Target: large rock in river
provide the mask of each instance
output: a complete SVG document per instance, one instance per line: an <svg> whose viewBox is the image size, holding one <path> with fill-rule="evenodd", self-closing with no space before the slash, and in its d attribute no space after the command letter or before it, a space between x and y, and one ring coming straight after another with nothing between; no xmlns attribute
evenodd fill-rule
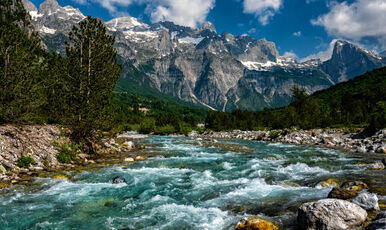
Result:
<svg viewBox="0 0 386 230"><path fill-rule="evenodd" d="M278 230L279 228L277 226L270 222L266 220L259 217L244 217L244 218L240 220L234 228L236 230Z"/></svg>
<svg viewBox="0 0 386 230"><path fill-rule="evenodd" d="M358 193L357 191L340 188L333 188L328 195L328 198L334 198L338 199L347 200L352 199L358 195Z"/></svg>
<svg viewBox="0 0 386 230"><path fill-rule="evenodd" d="M380 210L378 203L378 199L377 195L373 193L372 193L365 192L361 193L351 201L364 209L368 211L374 211Z"/></svg>
<svg viewBox="0 0 386 230"><path fill-rule="evenodd" d="M298 218L297 216L298 226L299 230L340 230L352 228L361 225L365 221L367 216L367 212L363 209L357 205L344 200L334 199L325 199L314 202L306 203L300 206L298 210Z"/></svg>

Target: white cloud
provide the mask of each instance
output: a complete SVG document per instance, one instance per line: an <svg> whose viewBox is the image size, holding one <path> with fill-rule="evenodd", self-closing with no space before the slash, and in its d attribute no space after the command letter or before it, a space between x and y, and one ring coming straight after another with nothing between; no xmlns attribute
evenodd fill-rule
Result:
<svg viewBox="0 0 386 230"><path fill-rule="evenodd" d="M162 21L172 21L179 25L183 25L192 27L196 27L200 24L206 21L206 18L210 10L214 8L215 0L158 0L159 4L151 14L151 19L153 22Z"/></svg>
<svg viewBox="0 0 386 230"><path fill-rule="evenodd" d="M350 4L346 2L339 3L337 2L333 2L329 4L330 10L327 14L319 16L317 19L310 21L314 25L323 26L330 35L335 36L339 36L358 41L363 38L370 37L377 39L386 48L386 0L357 0Z"/></svg>
<svg viewBox="0 0 386 230"><path fill-rule="evenodd" d="M252 29L248 30L248 34L252 34L256 33L256 28L250 28Z"/></svg>
<svg viewBox="0 0 386 230"><path fill-rule="evenodd" d="M293 35L297 37L300 37L302 33L301 31L296 31L298 32L294 32Z"/></svg>
<svg viewBox="0 0 386 230"><path fill-rule="evenodd" d="M298 58L298 56L292 51L288 51L290 52L285 52L283 55L283 57L290 58L297 60Z"/></svg>
<svg viewBox="0 0 386 230"><path fill-rule="evenodd" d="M316 54L312 54L306 57L301 59L301 62L307 61L313 59L320 59L321 61L325 61L331 58L336 41L340 40L342 39L335 39L331 41L328 48L325 50L321 51Z"/></svg>
<svg viewBox="0 0 386 230"><path fill-rule="evenodd" d="M86 4L87 1L100 4L103 7L107 9L112 16L120 16L129 14L123 9L133 4L137 4L139 5L146 4L146 12L151 18L152 22L165 21L171 21L177 24L186 26L195 27L202 23L206 21L206 17L215 4L215 0L74 0L75 2Z"/></svg>
<svg viewBox="0 0 386 230"><path fill-rule="evenodd" d="M270 17L271 19L280 8L282 6L283 0L244 0L243 7L244 5L244 13L253 14L256 16L262 25L266 25L269 23Z"/></svg>

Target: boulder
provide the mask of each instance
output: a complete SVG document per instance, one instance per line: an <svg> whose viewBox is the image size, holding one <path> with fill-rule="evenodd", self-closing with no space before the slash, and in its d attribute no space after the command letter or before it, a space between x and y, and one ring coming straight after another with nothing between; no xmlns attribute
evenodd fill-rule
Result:
<svg viewBox="0 0 386 230"><path fill-rule="evenodd" d="M359 206L350 202L344 200L334 199L324 199L314 202L306 203L300 206L298 210L298 218L297 216L298 226L299 230L333 230L348 229L354 227L359 226L365 221L367 216L367 212Z"/></svg>
<svg viewBox="0 0 386 230"><path fill-rule="evenodd" d="M352 200L353 203L358 205L364 209L368 211L379 210L378 199L377 195L373 193L364 192L362 193L361 193Z"/></svg>
<svg viewBox="0 0 386 230"><path fill-rule="evenodd" d="M125 179L119 176L118 176L114 177L114 178L110 180L110 183L115 184L127 183Z"/></svg>
<svg viewBox="0 0 386 230"><path fill-rule="evenodd" d="M146 157L142 156L137 156L136 155L135 160L140 161L146 160Z"/></svg>
<svg viewBox="0 0 386 230"><path fill-rule="evenodd" d="M385 165L381 162L375 162L377 163L373 163L368 165L367 166L366 168L370 170L381 170L385 169Z"/></svg>
<svg viewBox="0 0 386 230"><path fill-rule="evenodd" d="M236 230L277 230L279 229L278 226L277 226L270 222L266 220L259 217L245 217L241 219L234 228Z"/></svg>
<svg viewBox="0 0 386 230"><path fill-rule="evenodd" d="M360 181L354 181L352 182L346 182L342 184L341 188L349 190L357 191L361 191L361 190L369 188L367 187L369 186L365 183Z"/></svg>
<svg viewBox="0 0 386 230"><path fill-rule="evenodd" d="M126 141L122 144L122 148L127 150L131 150L135 148L135 146L133 142L131 141Z"/></svg>
<svg viewBox="0 0 386 230"><path fill-rule="evenodd" d="M328 198L334 198L338 199L347 200L352 199L358 195L358 192L354 190L350 190L339 188L333 188L328 195Z"/></svg>
<svg viewBox="0 0 386 230"><path fill-rule="evenodd" d="M321 181L323 182L318 183L316 187L329 187L333 188L335 187L339 187L339 181L337 179L333 179L331 178L325 181Z"/></svg>
<svg viewBox="0 0 386 230"><path fill-rule="evenodd" d="M125 158L124 161L127 162L134 162L135 161L134 158L130 157L129 158Z"/></svg>
<svg viewBox="0 0 386 230"><path fill-rule="evenodd" d="M380 212L376 217L366 228L366 230L385 230L386 228L386 212Z"/></svg>

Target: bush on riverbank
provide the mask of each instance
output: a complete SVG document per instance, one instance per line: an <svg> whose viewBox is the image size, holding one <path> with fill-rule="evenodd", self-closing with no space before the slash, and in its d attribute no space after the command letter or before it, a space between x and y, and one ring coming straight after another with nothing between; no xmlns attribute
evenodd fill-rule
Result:
<svg viewBox="0 0 386 230"><path fill-rule="evenodd" d="M60 148L59 152L56 156L57 160L61 163L69 164L70 163L73 161L74 161L78 160L77 155L78 154L82 152L80 146L75 144L72 145L64 144L60 146Z"/></svg>
<svg viewBox="0 0 386 230"><path fill-rule="evenodd" d="M32 158L27 156L25 156L21 157L19 160L18 158L17 165L20 168L29 168L31 164L35 163L35 162Z"/></svg>

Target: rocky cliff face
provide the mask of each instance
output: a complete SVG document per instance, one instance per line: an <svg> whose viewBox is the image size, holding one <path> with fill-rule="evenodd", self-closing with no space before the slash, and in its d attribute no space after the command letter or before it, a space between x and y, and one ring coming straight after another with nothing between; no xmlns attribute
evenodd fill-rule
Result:
<svg viewBox="0 0 386 230"><path fill-rule="evenodd" d="M123 17L114 19L105 23L109 32L116 37L116 47L121 60L126 64L122 78L130 79L139 84L145 84L163 93L191 102L201 104L209 108L219 110L231 110L235 108L251 109L255 110L267 107L277 107L289 103L291 93L290 89L296 84L306 88L311 93L317 90L326 88L338 82L343 81L370 70L385 65L386 61L377 55L346 42L337 42L331 59L323 63L317 59L303 63L298 63L292 59L281 57L276 49L275 44L264 39L257 40L247 36L237 36L227 33L217 34L216 30L212 23L207 22L197 29L176 25L171 22L160 22L150 25L138 19L131 17ZM45 44L52 50L64 54L64 41L68 40L67 35L72 26L84 19L83 14L70 6L62 7L54 0L48 0L40 5L38 12L27 0L23 0L32 17L35 28L41 35ZM119 89L124 89L126 83L121 83Z"/></svg>
<svg viewBox="0 0 386 230"><path fill-rule="evenodd" d="M335 45L331 59L325 62L320 66L325 73L329 74L335 83L337 83L348 80L354 77L365 73L370 70L384 66L386 63L381 56L345 41L337 41Z"/></svg>

